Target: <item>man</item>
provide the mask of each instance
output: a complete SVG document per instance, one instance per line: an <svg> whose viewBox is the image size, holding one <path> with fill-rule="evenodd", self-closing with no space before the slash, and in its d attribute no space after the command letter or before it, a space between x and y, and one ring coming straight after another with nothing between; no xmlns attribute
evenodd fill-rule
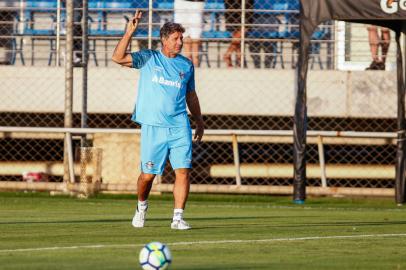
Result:
<svg viewBox="0 0 406 270"><path fill-rule="evenodd" d="M367 28L371 54L372 58L372 61L369 67L366 68L366 70L385 70L385 64L390 44L390 29L382 27L378 27L374 25L369 25ZM379 57L379 47L381 47L381 57ZM379 30L380 28L381 35L379 35Z"/></svg>
<svg viewBox="0 0 406 270"><path fill-rule="evenodd" d="M126 32L118 44L112 57L113 61L123 66L136 68L141 70L137 101L132 120L141 124L141 173L137 182L138 203L135 215L131 223L135 228L143 227L148 207L147 199L152 186L153 180L157 174L161 176L168 156L176 176L173 193L174 197L174 213L171 228L182 230L191 229L190 225L182 218L189 191L189 172L191 167L192 149L192 138L190 125L186 109L187 105L196 122L196 127L194 139L199 142L203 136L204 130L203 120L201 115L199 101L195 91L194 74L194 67L191 61L179 54L182 50L184 29L180 24L168 22L160 29L160 37L163 49L159 51L151 50L142 50L131 54L126 52L128 46L142 16L141 12L137 11L135 15L128 24Z"/></svg>

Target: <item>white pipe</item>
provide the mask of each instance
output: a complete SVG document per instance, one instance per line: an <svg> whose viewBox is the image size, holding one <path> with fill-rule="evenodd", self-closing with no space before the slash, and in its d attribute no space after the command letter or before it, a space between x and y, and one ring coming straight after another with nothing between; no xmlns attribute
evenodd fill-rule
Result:
<svg viewBox="0 0 406 270"><path fill-rule="evenodd" d="M57 0L57 10L56 35L56 64L54 65L59 66L60 64L60 33L61 15L61 0Z"/></svg>
<svg viewBox="0 0 406 270"><path fill-rule="evenodd" d="M350 164L326 164L326 176L330 179L395 179L395 166L391 165L378 165L358 164L354 165ZM284 164L272 163L243 163L240 167L242 178L286 178L288 179L293 177L293 165L288 163ZM235 168L234 164L214 164L210 166L210 177L231 178L235 177ZM321 178L320 167L318 164L306 164L306 174L307 178Z"/></svg>
<svg viewBox="0 0 406 270"><path fill-rule="evenodd" d="M336 56L337 54L336 60L336 68L339 70L345 70L345 61L346 63L345 57L346 59L345 50L345 24L347 24L343 21L337 21L336 24L335 39L337 43L336 50Z"/></svg>
<svg viewBox="0 0 406 270"><path fill-rule="evenodd" d="M74 134L83 134L108 133L131 134L140 134L140 129L119 129L85 128L56 128L34 127L14 127L0 126L0 132L29 132L38 133L42 132L53 133L64 133L68 132ZM307 131L307 137L315 137L319 136L326 137L337 137L360 138L384 138L397 139L397 133L393 132L365 132L343 131ZM267 136L285 136L289 137L293 136L293 131L289 130L233 130L206 130L204 134L211 135L234 135Z"/></svg>
<svg viewBox="0 0 406 270"><path fill-rule="evenodd" d="M75 183L74 165L73 160L72 138L71 134L67 132L66 135L67 140L68 160L69 169L70 181L71 183Z"/></svg>
<svg viewBox="0 0 406 270"><path fill-rule="evenodd" d="M44 173L48 175L59 176L63 176L64 170L63 163L59 161L55 162L37 161L0 161L0 175L21 175L25 172L31 172ZM93 166L89 165L87 173L89 176L93 175ZM78 172L80 169L80 163L75 163L73 172L74 171Z"/></svg>
<svg viewBox="0 0 406 270"><path fill-rule="evenodd" d="M24 10L24 0L20 0L20 22L18 26L19 33L23 34L24 30L24 23L25 25L24 21L25 19Z"/></svg>
<svg viewBox="0 0 406 270"><path fill-rule="evenodd" d="M237 185L226 185L192 184L190 189L191 193L223 193L246 194L269 194L288 195L292 194L293 188L292 186L271 186L249 185L235 186ZM394 188L346 188L336 187L332 188L314 187L307 187L306 189L308 195L349 196L377 196L394 197ZM33 182L0 181L0 190L32 190L55 191L65 191L64 183ZM132 183L128 184L116 184L102 183L99 189L103 192L110 193L129 193L133 194L136 190L136 186ZM173 184L152 185L152 192L173 192ZM80 190L79 183L74 184L70 184L70 190Z"/></svg>
<svg viewBox="0 0 406 270"><path fill-rule="evenodd" d="M240 65L241 69L243 69L245 68L244 64L245 54L245 30L246 12L246 2L247 1L243 0L241 2L241 29L240 27L241 35L240 48L241 52ZM234 38L232 35L232 39ZM249 12L251 12L250 10Z"/></svg>
<svg viewBox="0 0 406 270"><path fill-rule="evenodd" d="M152 11L153 5L152 0L149 0L149 8L148 27L148 49L151 49L152 47L152 23L153 9Z"/></svg>
<svg viewBox="0 0 406 270"><path fill-rule="evenodd" d="M327 187L326 168L324 154L323 140L321 136L318 136L318 152L319 156L320 170L322 187Z"/></svg>
<svg viewBox="0 0 406 270"><path fill-rule="evenodd" d="M241 185L241 180L240 165L240 161L238 147L238 142L237 137L236 135L232 135L232 139L233 153L234 159L235 171L236 185L239 186Z"/></svg>

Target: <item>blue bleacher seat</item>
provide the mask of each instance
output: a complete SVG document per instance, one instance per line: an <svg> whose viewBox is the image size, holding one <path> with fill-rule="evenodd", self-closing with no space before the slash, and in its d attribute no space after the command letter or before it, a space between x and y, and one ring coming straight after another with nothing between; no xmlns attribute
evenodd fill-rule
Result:
<svg viewBox="0 0 406 270"><path fill-rule="evenodd" d="M324 41L331 39L331 28L328 23L320 26L314 31L312 35L312 39L309 50L309 62L311 63L310 68L313 69L315 61L317 61L321 70L324 68L321 58L320 54L321 50L321 46ZM292 39L300 39L300 30L296 29L290 33ZM299 45L296 42L292 48L292 56L293 54L293 50L297 50ZM329 63L331 57L327 55L327 66L329 67L331 63ZM331 50L329 47L329 43L327 43L327 49L329 54Z"/></svg>
<svg viewBox="0 0 406 270"><path fill-rule="evenodd" d="M35 10L41 12L50 12L55 11L55 10L57 7L57 1L55 0L29 0L27 1L26 2L26 7L27 11L28 9Z"/></svg>
<svg viewBox="0 0 406 270"><path fill-rule="evenodd" d="M143 1L125 0L104 0L104 8L109 9L108 12L121 12L128 11L128 9L131 9L136 8L136 4Z"/></svg>
<svg viewBox="0 0 406 270"><path fill-rule="evenodd" d="M284 44L284 40L289 41L287 40L297 39L299 34L298 28L299 20L299 14L300 4L299 0L254 0L254 24L265 24L261 27L252 27L250 31L246 34L248 38L265 39L274 39L279 41L272 43L274 53L276 56L273 60L273 65L274 67L279 59L283 69L284 67L283 50ZM274 24L274 27L270 26Z"/></svg>
<svg viewBox="0 0 406 270"><path fill-rule="evenodd" d="M320 54L321 50L322 41L330 39L330 26L329 28L327 24L323 27L318 27L312 36L312 40L315 40L311 43L310 48L310 56L311 64L310 68L313 68L315 62L317 61L319 64L320 69L324 69Z"/></svg>
<svg viewBox="0 0 406 270"><path fill-rule="evenodd" d="M134 0L132 1L133 3L133 8L138 9L148 9L149 5L149 0ZM153 0L154 3L157 0ZM105 0L108 1L110 0Z"/></svg>
<svg viewBox="0 0 406 270"><path fill-rule="evenodd" d="M153 7L154 9L169 10L173 10L174 8L174 0L157 0L153 1Z"/></svg>
<svg viewBox="0 0 406 270"><path fill-rule="evenodd" d="M89 9L96 8L97 20L97 28L90 27L89 34L95 36L122 36L124 33L124 29L109 29L108 24L107 17L108 13L114 13L133 12L134 6L135 1L131 0L101 0L97 1L89 1ZM92 18L91 20L93 23L94 21Z"/></svg>
<svg viewBox="0 0 406 270"><path fill-rule="evenodd" d="M209 13L209 19L208 21L209 25L208 30L202 31L202 38L205 39L202 45L202 48L200 54L200 58L199 62L201 62L204 57L206 58L206 62L208 67L210 67L210 64L208 56L208 52L209 44L210 40L217 39L217 54L220 55L220 47L219 43L223 41L232 37L232 33L226 30L220 29L220 16L225 13L225 7L224 0L206 0L204 8L206 14ZM217 59L217 66L220 67L220 56Z"/></svg>
<svg viewBox="0 0 406 270"><path fill-rule="evenodd" d="M31 64L34 65L34 54L35 40L41 38L45 38L49 37L50 43L51 48L52 46L52 37L56 35L56 20L57 0L26 0L23 11L21 15L17 13L17 23L23 26L22 28L16 27L15 31L16 35L23 36L31 36ZM39 27L36 18L41 14L49 18L51 22L44 27ZM15 41L16 50L19 51L23 64L23 43L21 38L20 42Z"/></svg>
<svg viewBox="0 0 406 270"><path fill-rule="evenodd" d="M25 5L24 14L24 18L22 35L42 36L55 35L55 16L50 16L56 14L57 4L57 0L28 0ZM54 23L48 28L44 29L40 29L36 27L35 22L35 13L44 13L48 14Z"/></svg>
<svg viewBox="0 0 406 270"><path fill-rule="evenodd" d="M92 15L95 14L96 14L97 18L97 25L96 29L101 30L103 27L103 14L104 4L104 0L89 0L88 3L88 9L89 15L92 19ZM93 19L89 20L93 23L94 21Z"/></svg>
<svg viewBox="0 0 406 270"><path fill-rule="evenodd" d="M298 0L287 0L289 6L289 10L295 11L299 11L300 9L300 1Z"/></svg>
<svg viewBox="0 0 406 270"><path fill-rule="evenodd" d="M250 46L250 50L254 52L253 57L255 66L258 68L260 65L260 57L254 53L260 53L260 50L254 47L263 47L267 55L265 58L265 67L275 67L280 58L281 67L284 68L283 49L283 43L279 40L286 38L286 27L289 8L288 0L282 0L278 1L272 0L254 0L254 8L253 25L246 34L247 38L253 39ZM262 41L258 41L261 39L265 39Z"/></svg>
<svg viewBox="0 0 406 270"><path fill-rule="evenodd" d="M220 14L225 12L225 5L223 0L206 0L204 8L210 15L210 19L209 24L210 25L209 30L202 33L202 37L205 38L216 38L220 39L231 38L231 33L227 31L223 30L223 31L219 29L219 16Z"/></svg>
<svg viewBox="0 0 406 270"><path fill-rule="evenodd" d="M18 22L18 18L16 17L14 17L13 24L12 36L13 34L14 36L11 40L11 51L13 52L11 56L10 62L13 66L16 62L17 56L19 56L22 64L25 65L25 61L23 53L23 40L21 37L18 41L17 38L18 34L19 36L18 27L19 23Z"/></svg>
<svg viewBox="0 0 406 270"><path fill-rule="evenodd" d="M97 13L98 21L96 28L91 27L90 31L90 35L99 36L121 36L124 34L125 28L121 29L108 29L108 22L107 18L108 14L117 13L129 13L133 14L136 9L148 9L149 4L148 0L105 0L97 1L93 0L93 2L98 2L98 4L92 4L101 10ZM138 28L134 36L144 37L148 36L148 27L144 27L141 23ZM153 31L153 36L159 36L159 32ZM129 17L125 15L123 17L128 23ZM147 18L144 13L143 19ZM91 8L90 3L89 1L89 8Z"/></svg>

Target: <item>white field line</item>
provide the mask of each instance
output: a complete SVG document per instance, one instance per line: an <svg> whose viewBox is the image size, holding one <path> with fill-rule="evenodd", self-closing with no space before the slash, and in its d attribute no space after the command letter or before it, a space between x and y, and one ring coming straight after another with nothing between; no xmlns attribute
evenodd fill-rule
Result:
<svg viewBox="0 0 406 270"><path fill-rule="evenodd" d="M376 234L354 235L347 235L325 236L318 236L283 238L266 239L250 240L222 240L202 241L180 242L165 243L169 246L201 245L220 244L233 244L240 243L238 244L260 243L283 242L303 241L312 240L339 239L351 239L374 238L403 237L406 237L406 233L400 234ZM54 247L31 248L19 249L12 249L0 250L0 253L30 252L33 251L48 251L63 250L86 249L116 248L137 247L141 247L145 244L128 244L106 245L99 245L76 246Z"/></svg>
<svg viewBox="0 0 406 270"><path fill-rule="evenodd" d="M381 208L348 208L330 207L298 206L288 206L266 205L255 205L255 203L252 205L225 204L213 205L205 205L206 208L232 208L241 209L245 208L248 209L252 208L259 209L257 208L266 209L289 209L296 210L294 209L301 210L328 210L351 211L377 211L400 212L406 212L406 208L402 207L398 208L387 208L389 209ZM189 202L188 205L193 206L202 206L193 202Z"/></svg>

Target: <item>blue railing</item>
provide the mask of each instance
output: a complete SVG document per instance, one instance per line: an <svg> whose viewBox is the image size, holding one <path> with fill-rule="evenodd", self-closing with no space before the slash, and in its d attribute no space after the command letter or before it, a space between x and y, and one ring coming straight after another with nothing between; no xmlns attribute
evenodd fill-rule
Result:
<svg viewBox="0 0 406 270"><path fill-rule="evenodd" d="M299 0L246 0L252 4L245 9L246 19L245 35L247 47L255 56L255 51L250 48L256 46L262 42L267 47L265 53L277 56L272 59L274 67L279 59L283 68L283 42L297 42L299 35ZM146 40L150 36L156 41L159 37L159 29L162 24L162 14L166 14L165 20L173 20L174 0L153 0L152 4L153 8L152 14L153 18L152 32L149 33L148 17L149 11L149 0L88 0L89 14L89 36L94 39L99 39L119 37L124 34L126 24L136 9L141 9L144 13L143 19L140 24L135 36ZM37 37L42 36L55 38L56 32L56 26L57 0L27 0L23 10L24 21L17 15L18 22L24 27L16 27L16 35ZM206 42L215 41L219 42L226 41L232 37L232 33L222 25L221 18L224 18L227 11L224 0L205 0L205 26L201 38ZM330 27L321 27L313 35L314 40L311 47L311 53L315 55L320 54L321 43L332 36ZM44 28L37 27L36 16L37 12L50 17L52 22ZM108 23L109 16L114 14L123 14L123 24L115 27ZM63 4L61 12L61 35L65 34L66 11ZM76 6L75 12L80 12Z"/></svg>

